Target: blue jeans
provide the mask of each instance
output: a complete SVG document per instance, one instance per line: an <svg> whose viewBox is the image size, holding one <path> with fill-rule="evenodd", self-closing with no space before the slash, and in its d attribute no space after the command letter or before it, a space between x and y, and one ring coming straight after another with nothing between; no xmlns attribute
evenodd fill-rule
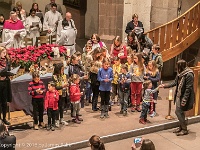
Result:
<svg viewBox="0 0 200 150"><path fill-rule="evenodd" d="M119 91L119 97L121 106L121 110L123 111L127 111L129 97L130 95L130 91L124 92L120 90Z"/></svg>
<svg viewBox="0 0 200 150"><path fill-rule="evenodd" d="M86 91L85 92L86 96L86 100L91 101L91 92L92 94L91 89L91 83L90 82L86 82Z"/></svg>
<svg viewBox="0 0 200 150"><path fill-rule="evenodd" d="M142 105L142 109L140 118L145 119L146 121L147 117L147 114L150 104L149 102L143 102Z"/></svg>

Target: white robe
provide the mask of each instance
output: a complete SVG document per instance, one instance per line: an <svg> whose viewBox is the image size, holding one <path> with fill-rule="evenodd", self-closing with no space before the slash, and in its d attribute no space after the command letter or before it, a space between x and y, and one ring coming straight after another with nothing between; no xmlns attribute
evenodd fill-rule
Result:
<svg viewBox="0 0 200 150"><path fill-rule="evenodd" d="M37 39L35 38L40 36L40 32L42 28L42 24L40 18L37 16L31 17L33 16L30 16L26 18L26 27L25 25L27 33L27 38L33 38L33 45L35 45L36 40ZM32 27L33 23L34 22L39 23L39 28L35 26L35 27L30 28L31 25Z"/></svg>
<svg viewBox="0 0 200 150"><path fill-rule="evenodd" d="M44 32L46 30L51 30L51 33L47 35L56 35L57 33L57 26L59 26L54 23L61 21L59 20L62 20L62 18L61 14L57 11L55 13L50 10L51 11L46 12L44 18L43 28Z"/></svg>

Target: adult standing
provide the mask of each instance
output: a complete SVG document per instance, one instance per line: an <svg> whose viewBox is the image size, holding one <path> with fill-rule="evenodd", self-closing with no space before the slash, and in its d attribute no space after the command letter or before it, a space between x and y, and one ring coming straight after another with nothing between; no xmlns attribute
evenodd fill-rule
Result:
<svg viewBox="0 0 200 150"><path fill-rule="evenodd" d="M76 52L75 47L76 33L74 29L70 27L68 21L64 20L62 22L63 29L61 31L61 35L58 41L56 42L60 45L66 46L67 49L70 49L70 56L71 56Z"/></svg>
<svg viewBox="0 0 200 150"><path fill-rule="evenodd" d="M51 10L51 6L52 4L56 4L57 6L57 10L62 16L63 14L63 13L60 5L55 3L55 0L50 0L50 3L45 6L45 13Z"/></svg>
<svg viewBox="0 0 200 150"><path fill-rule="evenodd" d="M139 27L143 28L143 25L141 21L138 21L138 15L136 14L135 13L132 17L132 21L129 22L126 27L125 31L128 35L130 33L128 32L133 32L135 28L135 27Z"/></svg>
<svg viewBox="0 0 200 150"><path fill-rule="evenodd" d="M36 17L37 15L40 19L43 24L43 21L44 19L42 11L39 9L38 3L33 3L31 8L30 11L31 14L31 10L35 10L36 12Z"/></svg>
<svg viewBox="0 0 200 150"><path fill-rule="evenodd" d="M2 47L0 47L0 92L1 90L0 95L0 120L1 118L6 125L10 125L10 124L6 119L7 107L7 103L11 102L12 97L11 90L11 85L10 80L7 74L5 73L8 71L10 71L10 62L8 58L6 49ZM2 119L1 117L1 113L3 117Z"/></svg>
<svg viewBox="0 0 200 150"><path fill-rule="evenodd" d="M30 12L30 16L28 17L27 18L25 24L26 22L27 37L29 38L33 38L33 45L35 45L36 41L36 37L39 37L40 36L40 32L42 28L42 24L40 19L37 15L36 17L36 12L33 8Z"/></svg>
<svg viewBox="0 0 200 150"><path fill-rule="evenodd" d="M19 0L16 4L16 6L19 10L21 16L24 21L23 22L25 21L26 17L26 11L22 8L22 4Z"/></svg>
<svg viewBox="0 0 200 150"><path fill-rule="evenodd" d="M51 10L45 13L43 27L44 32L46 29L49 36L50 35L56 35L57 32L58 22L63 19L62 18L61 14L57 11L57 5L54 3L52 3L51 6Z"/></svg>
<svg viewBox="0 0 200 150"><path fill-rule="evenodd" d="M3 28L2 38L2 42L9 42L7 47L10 47L19 48L24 46L23 41L23 39L26 35L26 31L24 27L23 22L17 18L17 16L16 12L12 11L10 13L10 19L5 21Z"/></svg>
<svg viewBox="0 0 200 150"><path fill-rule="evenodd" d="M193 108L194 100L195 100L194 93L194 87L193 89L194 81L194 74L192 70L187 66L187 62L184 60L179 60L177 63L177 73L178 73L175 79L172 83L168 84L163 84L162 87L166 88L170 88L176 86L176 88L174 96L174 104L176 104L176 108L175 113L176 114L179 121L179 126L174 132L177 136L184 135L188 134L187 125L187 123L185 119L185 111L187 111Z"/></svg>

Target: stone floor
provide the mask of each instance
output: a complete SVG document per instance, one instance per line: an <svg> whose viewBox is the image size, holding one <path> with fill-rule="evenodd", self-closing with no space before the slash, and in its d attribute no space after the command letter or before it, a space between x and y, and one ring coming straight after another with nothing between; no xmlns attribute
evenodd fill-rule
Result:
<svg viewBox="0 0 200 150"><path fill-rule="evenodd" d="M138 123L140 113L136 112L130 112L130 108L128 111L128 115L125 117L119 113L120 107L116 105L112 107L112 111L109 112L110 118L101 120L99 117L101 112L93 112L91 109L91 105L86 107L81 110L82 116L84 120L81 124L75 124L70 122L69 126L64 126L54 131L46 131L45 129L41 129L37 131L32 129L21 130L17 129L11 131L17 138L17 142L16 149L24 150L28 148L30 150L35 150L48 148L58 146L64 144L72 143L80 141L89 139L90 136L94 134L101 136L117 133L130 130L137 129L143 127L160 124L168 122L165 118L167 114L168 110L168 102L166 98L168 94L168 89L160 89L160 94L159 92L160 97L158 101L157 108L157 116L153 118L148 117L151 122L150 124L143 125ZM69 114L66 114L65 117L66 120L71 120ZM174 111L174 106L172 106L172 115L175 116ZM46 115L45 118L45 122L47 122Z"/></svg>

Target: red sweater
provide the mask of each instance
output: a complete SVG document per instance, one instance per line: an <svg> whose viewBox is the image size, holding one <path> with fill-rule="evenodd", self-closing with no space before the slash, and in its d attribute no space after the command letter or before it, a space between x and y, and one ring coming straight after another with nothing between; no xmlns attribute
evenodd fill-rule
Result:
<svg viewBox="0 0 200 150"><path fill-rule="evenodd" d="M45 106L44 104L46 110L48 108L53 108L53 110L58 110L58 104L59 96L59 92L56 90L52 92L48 91L46 92L45 101Z"/></svg>
<svg viewBox="0 0 200 150"><path fill-rule="evenodd" d="M112 44L111 49L111 56L114 57L118 57L119 52L120 53L125 54L119 57L121 59L127 59L127 50L125 45L118 47L118 48L117 50L114 46L114 44Z"/></svg>
<svg viewBox="0 0 200 150"><path fill-rule="evenodd" d="M70 95L70 100L71 102L75 102L80 101L81 97L81 94L79 84L74 84L70 85L70 93L69 91Z"/></svg>
<svg viewBox="0 0 200 150"><path fill-rule="evenodd" d="M37 83L33 81L30 82L28 88L29 93L32 97L33 98L39 98L37 99L42 98L44 98L44 94L46 91L44 83L40 80L38 83ZM35 91L40 88L43 92L44 93L40 94Z"/></svg>

